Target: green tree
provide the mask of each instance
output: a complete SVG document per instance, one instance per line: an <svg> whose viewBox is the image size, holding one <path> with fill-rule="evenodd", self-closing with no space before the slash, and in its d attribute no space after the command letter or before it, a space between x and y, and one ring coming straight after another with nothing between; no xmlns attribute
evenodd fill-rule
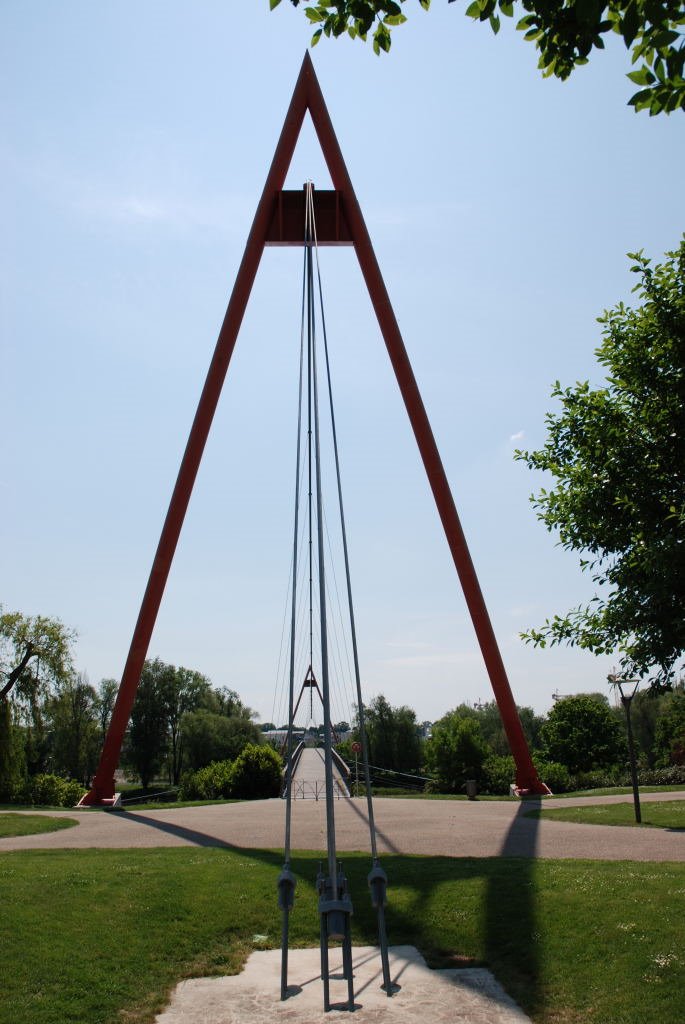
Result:
<svg viewBox="0 0 685 1024"><path fill-rule="evenodd" d="M13 720L13 709L12 702L3 698L0 702L0 802L13 802L21 790L25 781L25 767L24 750L20 732Z"/></svg>
<svg viewBox="0 0 685 1024"><path fill-rule="evenodd" d="M87 676L83 673L69 678L60 684L56 694L49 699L46 710L50 728L52 768L56 773L77 780L87 786L97 766L99 746L98 708L96 691L88 682Z"/></svg>
<svg viewBox="0 0 685 1024"><path fill-rule="evenodd" d="M489 752L481 732L481 728L477 718L470 714L464 715L459 709L455 709L433 724L431 736L425 745L425 765L435 776L439 790L443 792L456 793L462 791L467 778L481 782L483 764Z"/></svg>
<svg viewBox="0 0 685 1024"><path fill-rule="evenodd" d="M59 682L67 678L72 670L72 644L75 638L75 633L58 620L40 616L26 616L19 612L0 613L0 699L6 699L16 691L21 692L22 684L34 685L39 667L43 679Z"/></svg>
<svg viewBox="0 0 685 1024"><path fill-rule="evenodd" d="M155 673L163 694L166 719L168 745L167 758L170 784L178 785L183 765L183 737L181 725L184 715L205 704L210 699L211 683L207 677L196 671L164 664L158 658L149 665L149 671Z"/></svg>
<svg viewBox="0 0 685 1024"><path fill-rule="evenodd" d="M464 718L472 718L478 722L483 739L492 754L502 757L510 755L510 747L502 724L501 715L497 702L493 701L474 705L464 704L459 705L453 712ZM535 714L533 708L517 706L518 715L530 750L536 750L540 747L539 735L544 718Z"/></svg>
<svg viewBox="0 0 685 1024"><path fill-rule="evenodd" d="M185 769L196 771L214 761L235 760L247 744L258 745L264 740L262 734L257 726L244 716L226 716L217 714L204 708L184 714L181 723L181 730L183 738L183 764Z"/></svg>
<svg viewBox="0 0 685 1024"><path fill-rule="evenodd" d="M682 27L685 23L685 13L681 0L599 0L593 3L586 0L567 0L563 3L542 0L467 0L465 14L474 20L488 23L496 34L500 29L500 16L513 17L516 12L524 14L515 25L527 41L534 42L539 54L538 66L545 77L568 78L577 66L586 64L594 48L604 49L604 35L615 33L621 37L638 69L628 74L629 80L643 87L628 101L637 110L648 109L651 115L685 108L685 44ZM322 35L337 37L344 35L365 41L371 32L376 54L390 51L392 28L406 22L405 0L304 0L305 15L316 27L311 45L316 45ZM421 7L428 11L431 0L419 0ZM270 0L271 10L278 6L282 0ZM302 0L290 0L295 7Z"/></svg>
<svg viewBox="0 0 685 1024"><path fill-rule="evenodd" d="M160 680L160 671L156 668L151 668L153 663L145 662L137 690L122 758L126 765L132 768L140 778L143 787L147 788L152 780L160 770L167 753L167 706L165 690Z"/></svg>
<svg viewBox="0 0 685 1024"><path fill-rule="evenodd" d="M52 687L68 679L72 671L72 645L76 634L59 621L43 616L27 616L19 612L4 612L0 605L0 787L8 791L27 770L31 773L44 770L48 754L48 744L43 713L45 701Z"/></svg>
<svg viewBox="0 0 685 1024"><path fill-rule="evenodd" d="M406 706L393 708L383 695L378 695L365 710L365 719L370 763L377 767L399 772L414 772L420 767L422 759L422 746L414 710Z"/></svg>
<svg viewBox="0 0 685 1024"><path fill-rule="evenodd" d="M664 709L664 705L668 698L668 694L660 695L647 690L637 692L632 702L631 717L633 732L638 754L639 763L644 767L649 768L655 767L658 754L655 745L657 723ZM621 711L617 708L617 712L624 718Z"/></svg>
<svg viewBox="0 0 685 1024"><path fill-rule="evenodd" d="M101 745L104 743L111 719L119 688L119 684L116 679L108 678L103 678L98 685L97 702L97 710Z"/></svg>
<svg viewBox="0 0 685 1024"><path fill-rule="evenodd" d="M227 687L213 688L203 699L202 703L209 711L228 717L233 717L251 720L259 716L253 710L243 703L237 692Z"/></svg>
<svg viewBox="0 0 685 1024"><path fill-rule="evenodd" d="M595 354L607 373L605 386L593 390L587 381L564 389L557 381L552 394L561 401L562 412L547 415L548 441L540 451L515 453L532 469L550 472L556 479L556 486L531 498L546 529L558 532L562 547L581 553L581 568L589 572L599 591L589 604L547 620L541 629L531 629L524 638L543 648L547 643L576 645L598 654L619 652L622 676L650 677L654 688L669 687L685 650L685 354L685 240L664 264L653 267L641 253L631 255L643 304L633 310L621 304L599 318L605 338Z"/></svg>
<svg viewBox="0 0 685 1024"><path fill-rule="evenodd" d="M625 746L620 725L605 699L598 699L586 693L559 699L553 706L541 731L541 739L544 745L546 755L550 761L562 763L572 773L582 772L611 767L623 760L625 756Z"/></svg>
<svg viewBox="0 0 685 1024"><path fill-rule="evenodd" d="M675 693L666 695L662 712L656 724L655 735L655 749L660 765L667 766L673 764L681 765L685 764L685 691L680 687Z"/></svg>

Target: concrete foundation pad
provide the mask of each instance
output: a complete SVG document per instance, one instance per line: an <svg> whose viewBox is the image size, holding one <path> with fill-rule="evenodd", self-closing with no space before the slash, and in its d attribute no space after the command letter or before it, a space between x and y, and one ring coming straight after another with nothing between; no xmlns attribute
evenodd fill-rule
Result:
<svg viewBox="0 0 685 1024"><path fill-rule="evenodd" d="M331 1023L347 1010L347 984L342 977L341 950L337 947L330 950L332 1012L324 1014L319 949L291 950L289 954L289 999L280 1002L281 950L253 952L239 976L187 980L178 985L166 1010L156 1018L156 1024L315 1024ZM430 970L415 946L397 946L390 949L390 976L399 989L390 999L381 988L382 978L379 950L372 947L353 948L355 1003L354 1021L358 1024L414 1024L420 1020L440 1024L530 1024L530 1020L505 992L488 970L479 968Z"/></svg>

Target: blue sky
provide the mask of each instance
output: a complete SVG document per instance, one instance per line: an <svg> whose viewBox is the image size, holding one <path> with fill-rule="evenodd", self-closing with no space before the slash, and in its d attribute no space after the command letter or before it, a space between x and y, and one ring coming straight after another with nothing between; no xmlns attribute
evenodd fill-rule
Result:
<svg viewBox="0 0 685 1024"><path fill-rule="evenodd" d="M285 3L270 15L267 1L4 3L0 7L0 317L2 399L0 599L6 608L57 616L78 630L77 664L93 681L120 674L185 441L238 265L310 32L303 14ZM541 80L532 48L506 25L498 37L464 17L461 5L435 2L428 15L417 8L381 60L361 44L322 42L313 52L315 65L434 429L517 701L545 710L553 694L602 689L611 661L568 650L535 651L519 641L518 632L591 597L591 584L536 520L527 495L544 483L512 458L512 449L542 444L551 383L598 378L593 352L600 338L596 315L631 294L628 251L643 247L655 259L677 244L683 226L685 145L681 115L651 119L627 108L629 59L618 39L567 83ZM206 672L216 685L230 685L267 720L272 717L291 544L300 264L296 250L266 251L202 465L149 653ZM322 251L364 689L433 719L463 700L490 699L489 685L417 452L352 250ZM329 184L313 131L305 125L287 184Z"/></svg>

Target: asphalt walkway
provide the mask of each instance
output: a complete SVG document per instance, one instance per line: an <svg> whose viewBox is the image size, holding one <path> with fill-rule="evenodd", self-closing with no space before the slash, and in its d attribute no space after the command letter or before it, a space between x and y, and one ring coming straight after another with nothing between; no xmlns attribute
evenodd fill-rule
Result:
<svg viewBox="0 0 685 1024"><path fill-rule="evenodd" d="M685 831L578 824L540 820L525 815L537 806L553 807L631 801L629 795L536 802L500 801L467 801L378 798L374 800L379 852L464 857L519 856L553 858L585 858L599 860L685 861ZM245 848L281 848L284 830L284 800L274 800L143 811L104 812L97 810L71 810L51 813L77 818L79 827L52 833L0 839L0 850L75 848L146 848L164 846L231 846ZM342 851L369 850L369 837L365 798L335 800L337 850ZM293 803L293 849L322 850L326 845L325 801L300 800ZM643 801L685 799L685 792L644 795Z"/></svg>

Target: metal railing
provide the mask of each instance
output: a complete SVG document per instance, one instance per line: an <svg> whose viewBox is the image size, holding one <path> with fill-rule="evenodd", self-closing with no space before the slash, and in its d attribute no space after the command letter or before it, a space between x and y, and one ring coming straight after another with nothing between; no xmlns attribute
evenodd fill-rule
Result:
<svg viewBox="0 0 685 1024"><path fill-rule="evenodd" d="M325 779L318 780L293 780L292 787L292 799L314 799L318 801L320 797L325 799ZM337 779L333 779L333 795L337 799L350 797L346 786Z"/></svg>

